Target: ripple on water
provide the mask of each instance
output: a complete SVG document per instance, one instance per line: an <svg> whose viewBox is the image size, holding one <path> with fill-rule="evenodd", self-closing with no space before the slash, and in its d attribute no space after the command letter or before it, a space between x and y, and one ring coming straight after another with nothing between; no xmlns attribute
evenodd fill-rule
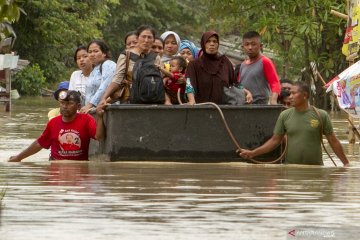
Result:
<svg viewBox="0 0 360 240"><path fill-rule="evenodd" d="M92 162L80 163L68 162L56 163L47 161L48 151L44 150L24 163L18 164L5 162L10 155L24 148L34 140L41 132L46 120L47 109L35 110L32 114L14 113L17 119L13 117L0 118L1 126L6 126L0 129L0 189L7 188L0 215L0 232L1 240L64 239L202 239L284 239L288 231L305 225L320 229L324 227L331 230L345 229L339 235L343 239L351 239L353 233L351 229L358 229L360 222L360 181L359 146L347 144L346 136L342 134L344 119L337 119L335 131L340 131L341 141L352 160L352 168L335 168L325 154L325 167L257 165L235 163L213 164L159 163L100 163Z"/></svg>

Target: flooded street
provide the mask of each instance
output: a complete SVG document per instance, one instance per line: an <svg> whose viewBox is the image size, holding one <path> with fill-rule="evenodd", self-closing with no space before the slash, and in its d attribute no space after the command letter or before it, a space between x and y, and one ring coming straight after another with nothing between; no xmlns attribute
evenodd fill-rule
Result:
<svg viewBox="0 0 360 240"><path fill-rule="evenodd" d="M338 113L332 115L334 128L343 145L351 163L351 168L335 167L325 154L325 167L311 166L257 165L242 163L224 163L208 164L144 162L48 162L49 150L43 150L20 163L7 163L8 158L28 146L42 131L46 123L48 110L56 105L54 99L32 98L15 103L11 114L0 111L0 189L6 189L0 212L0 240L24 240L61 239L65 240L82 239L92 240L121 239L358 239L360 223L360 175L359 142L354 145L348 145L346 131L345 116ZM342 167L341 162L335 157L337 164Z"/></svg>

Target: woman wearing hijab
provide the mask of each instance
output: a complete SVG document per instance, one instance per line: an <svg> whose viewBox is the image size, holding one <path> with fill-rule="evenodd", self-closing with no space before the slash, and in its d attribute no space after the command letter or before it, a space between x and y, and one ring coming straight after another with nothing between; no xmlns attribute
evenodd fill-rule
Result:
<svg viewBox="0 0 360 240"><path fill-rule="evenodd" d="M179 49L179 54L188 62L189 62L197 58L198 56L199 49L196 47L194 43L188 40L182 40Z"/></svg>
<svg viewBox="0 0 360 240"><path fill-rule="evenodd" d="M219 53L219 37L217 33L213 31L209 31L204 33L201 39L201 47L203 54L201 57L192 61L188 64L186 75L187 83L189 79L195 91L195 99L196 103L209 102L213 102L217 104L223 104L223 88L235 84L235 77L232 64L226 56Z"/></svg>
<svg viewBox="0 0 360 240"><path fill-rule="evenodd" d="M160 37L164 42L164 46L163 55L161 59L161 62L166 64L167 63L171 60L173 56L175 56L178 52L181 41L179 35L176 33L172 31L165 31Z"/></svg>

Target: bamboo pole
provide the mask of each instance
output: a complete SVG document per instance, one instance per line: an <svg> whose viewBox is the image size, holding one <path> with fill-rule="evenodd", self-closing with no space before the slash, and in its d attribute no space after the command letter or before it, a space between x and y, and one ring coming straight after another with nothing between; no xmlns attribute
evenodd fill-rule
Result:
<svg viewBox="0 0 360 240"><path fill-rule="evenodd" d="M335 16L343 19L346 20L348 19L348 15L344 14L332 9L330 12L330 14L331 14Z"/></svg>
<svg viewBox="0 0 360 240"><path fill-rule="evenodd" d="M318 70L316 73L318 78L319 78L324 85L325 87L326 83L325 81L319 72Z"/></svg>

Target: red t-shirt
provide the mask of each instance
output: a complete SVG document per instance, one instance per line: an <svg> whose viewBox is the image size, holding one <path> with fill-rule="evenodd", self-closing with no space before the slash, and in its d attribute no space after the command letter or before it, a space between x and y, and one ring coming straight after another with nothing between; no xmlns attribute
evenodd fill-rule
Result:
<svg viewBox="0 0 360 240"><path fill-rule="evenodd" d="M51 147L51 151L50 155L52 159L59 160L88 160L88 153L90 140L91 138L95 139L96 129L96 123L94 119L91 115L78 113L73 121L69 122L64 122L61 115L54 118L49 121L46 128L42 134L37 140L42 147L47 149Z"/></svg>
<svg viewBox="0 0 360 240"><path fill-rule="evenodd" d="M274 92L280 94L281 88L279 79L277 74L276 69L272 61L267 57L263 55L261 55L255 62L251 63L250 60L245 60L242 64L252 67L251 75L254 76L258 76L258 78L260 78L264 77L266 81L267 81L270 88L271 92ZM237 77L237 81L241 83L242 79L240 79L241 73L242 68L240 66L240 70L239 73ZM248 87L248 90L252 91L252 89ZM257 64L260 62L261 63L262 60L262 64ZM262 66L262 70L257 68L261 68ZM255 80L251 79L249 79L253 81ZM254 95L253 91L251 93Z"/></svg>
<svg viewBox="0 0 360 240"><path fill-rule="evenodd" d="M174 72L173 74L172 72L172 77L167 79L166 83L166 87L171 91L175 93L179 92L178 91L179 88L180 90L180 92L183 93L185 92L185 84L178 84L176 83L177 81L180 77L180 75L185 75L178 72Z"/></svg>

